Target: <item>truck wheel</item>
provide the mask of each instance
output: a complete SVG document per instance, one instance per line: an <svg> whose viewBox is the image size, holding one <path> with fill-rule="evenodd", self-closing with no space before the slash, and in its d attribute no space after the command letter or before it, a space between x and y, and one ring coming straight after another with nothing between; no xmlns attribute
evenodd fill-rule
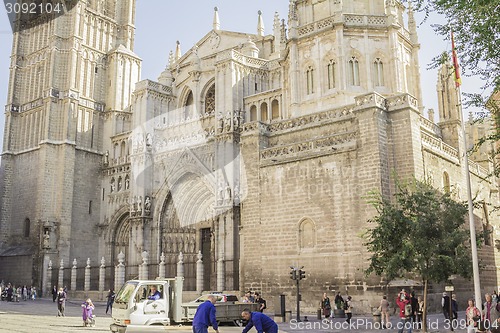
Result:
<svg viewBox="0 0 500 333"><path fill-rule="evenodd" d="M243 325L243 321L241 319L237 319L233 321L234 325L238 327L242 327Z"/></svg>

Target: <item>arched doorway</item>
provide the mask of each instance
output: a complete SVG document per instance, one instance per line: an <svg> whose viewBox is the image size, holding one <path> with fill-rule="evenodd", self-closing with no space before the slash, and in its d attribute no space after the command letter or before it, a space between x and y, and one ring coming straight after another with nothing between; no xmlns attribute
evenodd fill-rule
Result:
<svg viewBox="0 0 500 333"><path fill-rule="evenodd" d="M186 290L196 290L196 264L198 251L202 252L203 257L205 290L209 290L211 286L211 281L215 281L213 276L215 272L214 259L214 244L207 235L211 234L213 226L213 208L215 201L215 195L203 175L188 172L181 176L173 186L171 186L163 202L160 214L159 251L164 253L166 265L166 276L176 276L179 252L183 252L184 262L184 286Z"/></svg>
<svg viewBox="0 0 500 333"><path fill-rule="evenodd" d="M129 218L129 212L121 215L117 222L116 227L112 236L111 259L112 267L112 272L111 276L114 276L114 267L118 262L118 254L122 251L125 255L126 276L125 278L126 280L130 279L135 278L135 270L128 266L129 258L131 258L133 249L131 249L131 224Z"/></svg>

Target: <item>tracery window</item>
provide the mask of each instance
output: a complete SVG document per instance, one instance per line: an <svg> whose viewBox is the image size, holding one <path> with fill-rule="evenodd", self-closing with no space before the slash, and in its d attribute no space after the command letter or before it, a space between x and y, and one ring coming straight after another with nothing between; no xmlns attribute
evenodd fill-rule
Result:
<svg viewBox="0 0 500 333"><path fill-rule="evenodd" d="M380 58L378 58L374 61L373 65L374 85L375 86L384 86L384 81L383 64Z"/></svg>
<svg viewBox="0 0 500 333"><path fill-rule="evenodd" d="M352 86L360 86L359 69L359 62L356 57L352 57L349 61L348 64L349 84Z"/></svg>
<svg viewBox="0 0 500 333"><path fill-rule="evenodd" d="M205 97L205 114L213 114L215 111L215 84L213 84L208 90Z"/></svg>

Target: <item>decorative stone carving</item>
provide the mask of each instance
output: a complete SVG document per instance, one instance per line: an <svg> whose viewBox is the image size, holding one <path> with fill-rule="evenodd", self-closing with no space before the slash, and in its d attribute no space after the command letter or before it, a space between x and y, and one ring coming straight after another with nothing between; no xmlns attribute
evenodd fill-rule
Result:
<svg viewBox="0 0 500 333"><path fill-rule="evenodd" d="M136 212L140 215L142 214L142 196L138 196L137 199L137 208Z"/></svg>
<svg viewBox="0 0 500 333"><path fill-rule="evenodd" d="M43 236L43 248L46 249L50 249L50 239L49 230L46 230L44 235Z"/></svg>
<svg viewBox="0 0 500 333"><path fill-rule="evenodd" d="M104 166L108 166L109 164L109 151L107 150L103 156L103 164Z"/></svg>
<svg viewBox="0 0 500 333"><path fill-rule="evenodd" d="M148 196L145 197L144 208L144 214L147 216L149 216L151 212L151 198Z"/></svg>

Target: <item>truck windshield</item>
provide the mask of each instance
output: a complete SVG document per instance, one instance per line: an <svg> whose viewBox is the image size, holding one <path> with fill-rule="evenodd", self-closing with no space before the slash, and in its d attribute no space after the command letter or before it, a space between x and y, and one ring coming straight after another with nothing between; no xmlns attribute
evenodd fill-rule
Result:
<svg viewBox="0 0 500 333"><path fill-rule="evenodd" d="M115 301L113 302L120 303L128 303L129 300L132 295L138 284L138 282L127 282L120 290L116 296Z"/></svg>

